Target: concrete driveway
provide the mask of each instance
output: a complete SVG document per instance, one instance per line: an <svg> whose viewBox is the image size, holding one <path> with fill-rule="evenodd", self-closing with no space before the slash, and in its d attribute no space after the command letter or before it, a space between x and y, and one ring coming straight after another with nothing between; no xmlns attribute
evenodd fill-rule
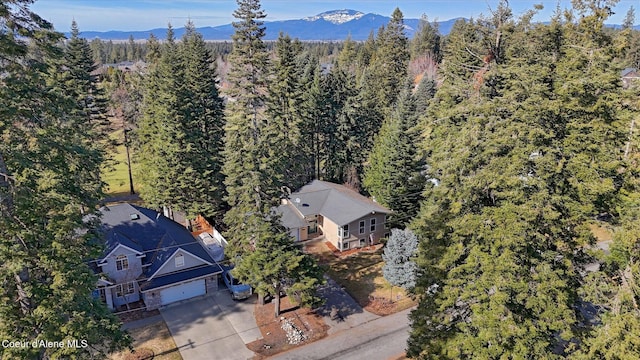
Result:
<svg viewBox="0 0 640 360"><path fill-rule="evenodd" d="M323 316L325 321L330 327L328 331L329 335L358 326L379 318L379 316L371 313L363 309L342 287L325 274L326 284L318 289L318 295L326 300L325 304L317 310L317 313ZM331 314L334 309L337 313L337 317L332 317Z"/></svg>
<svg viewBox="0 0 640 360"><path fill-rule="evenodd" d="M254 353L246 348L245 344L261 338L253 313L256 300L255 296L249 299L241 301L233 301L225 288L221 290L200 298L189 300L168 306L159 310L184 360L216 359L243 360L253 358Z"/></svg>

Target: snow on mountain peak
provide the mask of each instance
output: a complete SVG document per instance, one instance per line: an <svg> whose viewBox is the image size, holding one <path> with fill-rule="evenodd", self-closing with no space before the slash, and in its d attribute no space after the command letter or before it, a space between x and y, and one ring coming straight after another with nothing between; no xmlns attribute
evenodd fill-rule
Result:
<svg viewBox="0 0 640 360"><path fill-rule="evenodd" d="M320 14L310 17L304 18L304 20L311 21L315 21L321 19L336 24L342 24L353 20L358 19L365 15L364 13L358 11L347 9L341 10L335 10L324 12Z"/></svg>

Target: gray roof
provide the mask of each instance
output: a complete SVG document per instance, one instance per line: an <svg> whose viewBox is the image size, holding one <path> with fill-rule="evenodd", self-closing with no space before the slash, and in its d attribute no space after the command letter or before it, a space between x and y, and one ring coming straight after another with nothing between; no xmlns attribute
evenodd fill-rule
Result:
<svg viewBox="0 0 640 360"><path fill-rule="evenodd" d="M141 286L141 290L146 291L157 288L177 283L199 277L220 273L222 270L220 266L216 264L217 265L209 265L192 268L179 272L157 277L145 282Z"/></svg>
<svg viewBox="0 0 640 360"><path fill-rule="evenodd" d="M281 217L281 224L290 229L300 228L306 226L307 224L299 215L293 207L293 206L289 204L285 204L278 207L277 212Z"/></svg>
<svg viewBox="0 0 640 360"><path fill-rule="evenodd" d="M621 71L621 76L624 77L631 74L636 72L638 70L635 68L626 68Z"/></svg>
<svg viewBox="0 0 640 360"><path fill-rule="evenodd" d="M143 265L148 264L143 274L147 279L156 272L178 249L182 249L208 262L215 264L215 262L207 252L185 227L165 217L161 214L153 210L129 204L119 204L100 208L102 228L105 235L106 247L105 257L120 244L127 246L146 255L143 259ZM138 217L132 220L132 215Z"/></svg>
<svg viewBox="0 0 640 360"><path fill-rule="evenodd" d="M315 180L309 184L304 186L297 192L291 194L289 198L291 204L298 212L304 216L310 216L319 214L329 219L338 225L345 225L365 216L376 213L390 214L391 211L370 199L342 185L332 183L318 180Z"/></svg>

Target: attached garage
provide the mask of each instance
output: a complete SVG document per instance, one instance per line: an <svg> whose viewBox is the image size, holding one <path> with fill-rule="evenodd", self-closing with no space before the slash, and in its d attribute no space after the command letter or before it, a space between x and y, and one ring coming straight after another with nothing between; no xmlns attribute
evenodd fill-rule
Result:
<svg viewBox="0 0 640 360"><path fill-rule="evenodd" d="M167 288L160 290L161 305L167 305L171 303L187 299L206 294L205 279L201 279L189 282Z"/></svg>

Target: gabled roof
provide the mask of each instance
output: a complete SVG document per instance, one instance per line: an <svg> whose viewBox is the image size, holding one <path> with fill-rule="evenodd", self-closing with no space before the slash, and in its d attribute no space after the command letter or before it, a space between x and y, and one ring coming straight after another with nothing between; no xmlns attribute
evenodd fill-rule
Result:
<svg viewBox="0 0 640 360"><path fill-rule="evenodd" d="M215 264L215 262L208 253L191 234L186 228L157 212L153 210L129 204L118 204L101 208L102 219L102 228L105 234L107 249L105 255L109 253L119 245L123 245L146 254L143 263L148 265L144 271L144 275L148 278L153 274L180 248L210 263Z"/></svg>
<svg viewBox="0 0 640 360"><path fill-rule="evenodd" d="M368 198L342 185L332 183L318 180L315 180L309 184L304 186L297 192L290 194L290 204L286 205L295 210L303 216L321 215L337 224L341 226L352 222L367 215L378 213L390 214L391 211ZM286 213L282 212L284 220Z"/></svg>

